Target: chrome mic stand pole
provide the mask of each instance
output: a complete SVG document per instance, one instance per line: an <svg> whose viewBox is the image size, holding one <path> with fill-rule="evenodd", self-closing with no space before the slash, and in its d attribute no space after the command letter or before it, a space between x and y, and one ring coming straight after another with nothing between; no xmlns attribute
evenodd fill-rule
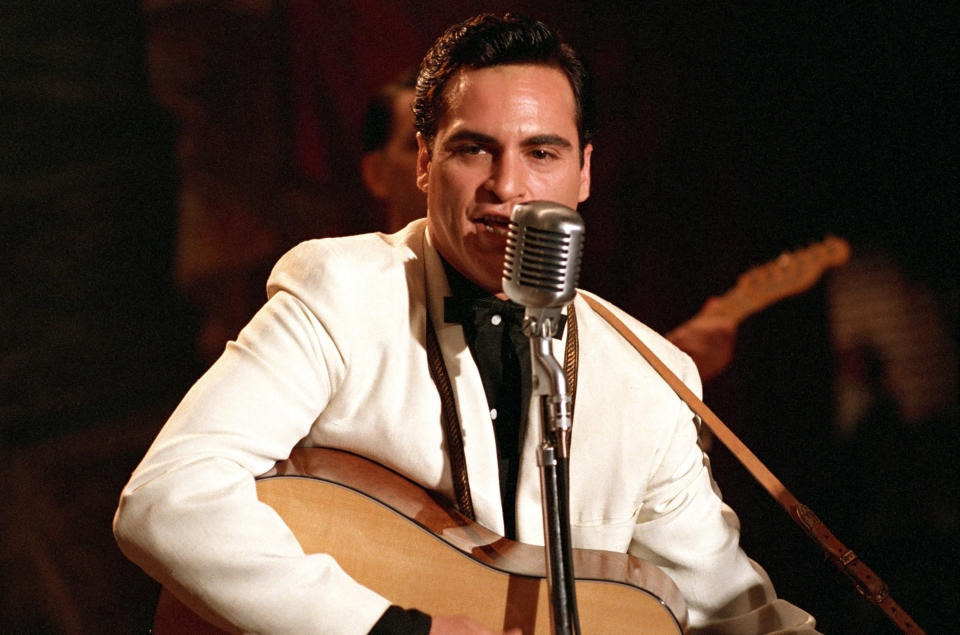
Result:
<svg viewBox="0 0 960 635"><path fill-rule="evenodd" d="M503 290L507 297L525 307L523 331L530 341L532 376L528 420L532 424L539 424L540 438L537 460L541 475L541 491L547 579L551 602L551 622L554 635L579 635L580 631L575 592L570 526L568 465L572 420L572 397L568 392L563 369L552 354L550 341L561 331L561 307L574 300L583 246L583 220L574 209L549 201L532 201L515 205L512 211L504 259Z"/></svg>
<svg viewBox="0 0 960 635"><path fill-rule="evenodd" d="M568 464L572 419L572 398L568 393L563 369L552 354L550 347L553 336L560 329L560 310L555 308L536 310L528 308L525 314L523 330L530 339L531 360L533 364L530 416L538 421L541 435L537 458L540 469L548 587L552 603L551 620L554 634L579 635L580 631L576 602L569 518L569 491Z"/></svg>

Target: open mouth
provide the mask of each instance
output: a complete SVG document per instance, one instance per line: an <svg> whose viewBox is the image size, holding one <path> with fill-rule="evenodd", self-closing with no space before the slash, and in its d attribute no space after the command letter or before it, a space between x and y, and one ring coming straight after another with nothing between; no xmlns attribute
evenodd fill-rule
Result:
<svg viewBox="0 0 960 635"><path fill-rule="evenodd" d="M479 219L479 222L483 227L485 231L499 236L506 237L508 234L509 220L502 217L489 216Z"/></svg>

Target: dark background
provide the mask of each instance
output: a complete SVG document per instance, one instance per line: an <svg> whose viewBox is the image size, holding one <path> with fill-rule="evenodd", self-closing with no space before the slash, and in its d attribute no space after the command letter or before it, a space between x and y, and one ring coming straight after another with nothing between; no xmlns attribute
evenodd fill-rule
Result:
<svg viewBox="0 0 960 635"><path fill-rule="evenodd" d="M157 587L117 552L108 528L121 486L182 393L262 301L265 275L278 255L301 239L373 229L379 212L357 177L362 110L379 85L416 62L443 27L484 9L507 11L509 3L433 2L198 1L12 0L0 6L0 424L3 457L0 628L4 632L139 632L150 623ZM692 2L579 3L527 2L521 10L556 25L595 70L601 117L593 164L593 194L583 208L588 234L582 286L600 292L663 332L693 315L706 298L726 290L746 269L833 233L851 241L855 259L884 258L929 302L924 311L950 334L941 355L949 360L943 408L906 422L889 396L879 399L852 436L837 433L833 381L839 363L828 323L830 291L825 283L751 318L742 326L734 364L706 388L706 400L778 476L891 586L895 598L931 633L955 629L960 598L957 581L956 248L956 17L954 11L917 2L702 3ZM716 479L744 522L744 547L769 570L781 595L816 614L825 633L895 632L720 447L713 452Z"/></svg>

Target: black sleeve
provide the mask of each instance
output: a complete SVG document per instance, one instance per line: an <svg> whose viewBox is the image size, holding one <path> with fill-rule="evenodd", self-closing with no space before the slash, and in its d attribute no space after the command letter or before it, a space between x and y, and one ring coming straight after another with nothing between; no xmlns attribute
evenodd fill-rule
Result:
<svg viewBox="0 0 960 635"><path fill-rule="evenodd" d="M384 613L371 630L369 635L428 635L430 630L432 621L430 616L415 609L404 609L400 606L392 605Z"/></svg>

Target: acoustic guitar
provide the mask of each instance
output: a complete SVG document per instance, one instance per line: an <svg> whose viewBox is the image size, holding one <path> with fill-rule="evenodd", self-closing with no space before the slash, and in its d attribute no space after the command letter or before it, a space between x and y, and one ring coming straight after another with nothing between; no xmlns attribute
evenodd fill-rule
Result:
<svg viewBox="0 0 960 635"><path fill-rule="evenodd" d="M520 628L525 635L550 633L550 610L543 548L507 540L461 515L444 500L385 467L350 453L319 448L298 448L267 477L257 479L257 496L280 514L307 553L328 552L356 580L401 606L414 607L431 614L467 614L493 629ZM672 581L657 567L626 554L596 550L573 549L573 562L580 626L584 634L679 634L687 627L686 603ZM223 632L199 618L165 589L161 593L154 625L154 633L214 633Z"/></svg>

